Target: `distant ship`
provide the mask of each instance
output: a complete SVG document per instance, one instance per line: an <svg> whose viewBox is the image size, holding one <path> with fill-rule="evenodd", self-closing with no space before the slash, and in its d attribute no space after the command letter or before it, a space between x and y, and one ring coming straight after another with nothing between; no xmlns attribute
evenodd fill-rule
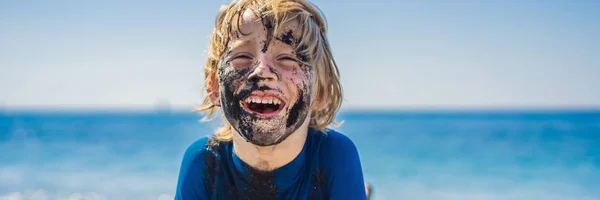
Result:
<svg viewBox="0 0 600 200"><path fill-rule="evenodd" d="M171 113L173 110L171 102L168 99L164 98L159 98L161 99L157 99L154 104L154 112L159 113Z"/></svg>

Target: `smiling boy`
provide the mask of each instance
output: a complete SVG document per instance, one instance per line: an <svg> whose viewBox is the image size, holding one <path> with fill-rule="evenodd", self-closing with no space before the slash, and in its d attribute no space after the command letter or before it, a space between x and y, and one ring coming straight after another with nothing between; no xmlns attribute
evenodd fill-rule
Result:
<svg viewBox="0 0 600 200"><path fill-rule="evenodd" d="M325 19L315 6L302 0L250 0L233 2L222 7L217 16L215 27L209 46L209 56L205 69L205 84L208 95L198 111L207 112L209 117L222 111L225 121L225 126L217 130L214 136L196 141L186 150L181 167L175 199L191 200L200 199L336 199L343 200L366 199L362 169L357 148L349 138L327 127L331 124L341 104L342 94L337 67L327 40Z"/></svg>

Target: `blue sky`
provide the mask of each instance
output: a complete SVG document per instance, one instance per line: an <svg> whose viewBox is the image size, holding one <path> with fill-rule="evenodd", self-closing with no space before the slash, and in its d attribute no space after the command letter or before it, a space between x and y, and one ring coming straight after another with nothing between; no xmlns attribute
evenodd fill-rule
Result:
<svg viewBox="0 0 600 200"><path fill-rule="evenodd" d="M445 107L600 107L600 33L600 3L596 1L462 1L371 1L367 3L356 1L314 1L326 14L330 31L329 38L340 68L345 95L344 108ZM0 107L60 106L89 107L133 106L144 107L165 101L187 108L200 103L202 98L203 68L208 40L218 6L228 1L79 1L72 0L40 1L0 1Z"/></svg>

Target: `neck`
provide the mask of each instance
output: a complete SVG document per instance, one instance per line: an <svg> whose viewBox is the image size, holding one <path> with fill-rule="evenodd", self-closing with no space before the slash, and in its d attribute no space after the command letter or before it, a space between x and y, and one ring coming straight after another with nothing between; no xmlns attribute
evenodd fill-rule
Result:
<svg viewBox="0 0 600 200"><path fill-rule="evenodd" d="M281 167L289 163L296 158L301 151L305 143L308 132L308 124L303 125L287 138L279 144L271 146L257 146L247 141L240 135L236 132L234 132L233 143L234 150L237 156L244 162L257 170L266 171L271 171Z"/></svg>

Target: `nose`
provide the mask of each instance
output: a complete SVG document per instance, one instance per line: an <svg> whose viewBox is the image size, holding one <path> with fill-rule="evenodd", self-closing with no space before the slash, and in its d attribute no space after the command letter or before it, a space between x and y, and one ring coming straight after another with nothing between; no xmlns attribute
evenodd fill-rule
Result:
<svg viewBox="0 0 600 200"><path fill-rule="evenodd" d="M253 69L252 73L248 77L250 81L254 82L267 81L275 81L277 80L277 76L273 71L273 63L268 59L263 57Z"/></svg>

